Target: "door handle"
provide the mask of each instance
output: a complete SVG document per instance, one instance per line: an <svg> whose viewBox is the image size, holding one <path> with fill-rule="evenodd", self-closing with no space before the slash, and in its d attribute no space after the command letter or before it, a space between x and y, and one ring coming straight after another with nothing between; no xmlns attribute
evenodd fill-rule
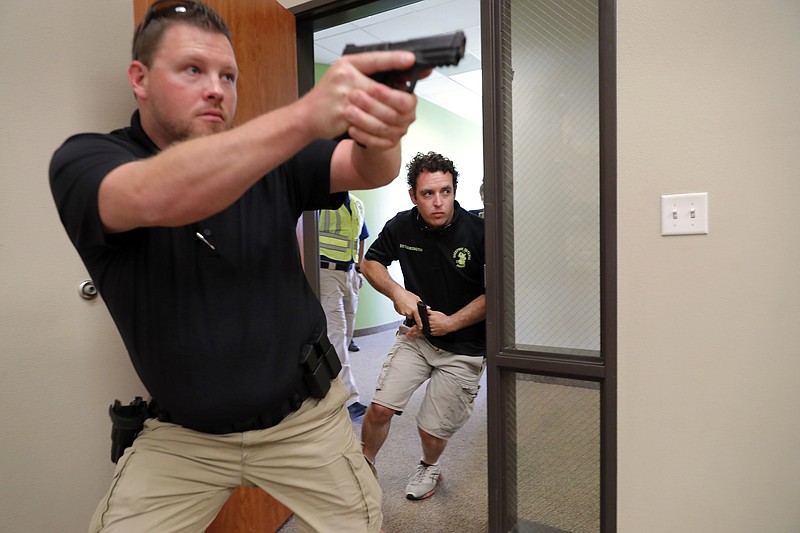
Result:
<svg viewBox="0 0 800 533"><path fill-rule="evenodd" d="M79 296L83 299L89 301L94 300L98 295L98 291L92 280L85 280L79 284L78 289Z"/></svg>

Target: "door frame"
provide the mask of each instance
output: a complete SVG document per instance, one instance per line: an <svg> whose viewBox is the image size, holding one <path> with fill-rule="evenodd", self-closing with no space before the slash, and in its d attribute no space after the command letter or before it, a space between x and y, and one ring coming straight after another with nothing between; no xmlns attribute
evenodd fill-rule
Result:
<svg viewBox="0 0 800 533"><path fill-rule="evenodd" d="M616 136L616 0L598 0L599 22L599 147L600 357L588 357L577 354L561 356L513 349L504 339L506 302L503 289L505 281L503 239L509 223L499 208L512 198L506 198L502 180L488 180L486 193L487 321L487 347L489 514L489 531L508 532L516 520L514 513L514 495L509 495L507 473L514 471L515 457L510 457L504 436L509 422L514 417L509 406L514 403L515 374L519 373L596 382L600 383L600 531L604 533L616 532L617 482L617 280L616 199L617 189ZM487 176L504 176L505 172L502 155L505 129L502 96L503 65L501 37L502 12L511 2L483 0L481 4L483 51L483 88L485 113L484 120L484 161Z"/></svg>
<svg viewBox="0 0 800 533"><path fill-rule="evenodd" d="M298 96L302 96L312 88L315 82L314 65L313 32L325 29L417 2L420 0L313 0L302 5L290 8L289 12L295 16L296 28L297 73L298 77ZM318 234L318 212L305 211L302 217L302 231L303 255L306 259L319 257ZM305 261L305 274L312 289L319 297L319 268L315 260Z"/></svg>
<svg viewBox="0 0 800 533"><path fill-rule="evenodd" d="M503 223L496 208L504 202L502 182L490 178L503 175L501 148L503 130L500 94L500 54L499 29L501 10L508 0L481 0L481 26L483 78L483 98L484 114L484 175L488 177L485 197L487 244L487 355L489 531L498 533L508 531L508 518L504 511L510 503L502 482L510 459L504 456L503 423L508 420L504 392L513 386L513 372L540 373L551 376L595 381L601 383L600 402L600 528L603 533L614 533L616 529L617 481L617 221L616 40L616 0L598 0L599 18L599 84L600 160L599 164L600 228L600 358L576 357L562 359L518 353L503 346L502 249ZM313 32L414 3L420 0L314 0L289 10L296 18L298 77L298 93L302 95L314 86ZM304 257L318 257L317 222L315 213L305 213L303 217ZM306 264L306 274L317 294L319 273L314 261Z"/></svg>

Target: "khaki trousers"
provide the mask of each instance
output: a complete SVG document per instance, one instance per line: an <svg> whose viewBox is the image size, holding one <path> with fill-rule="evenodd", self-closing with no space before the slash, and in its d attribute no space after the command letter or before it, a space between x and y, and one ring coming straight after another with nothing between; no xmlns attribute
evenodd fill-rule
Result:
<svg viewBox="0 0 800 533"><path fill-rule="evenodd" d="M325 399L307 399L299 409L273 428L225 435L210 435L153 419L146 421L144 429L119 461L109 491L98 506L89 528L89 532L182 532L201 533L213 520L231 493L239 486L255 486L263 488L295 513L299 530L304 532L339 533L343 531L371 533L380 531L382 522L380 486L362 454L360 443L356 437L345 404L346 392L340 381L335 379Z"/></svg>
<svg viewBox="0 0 800 533"><path fill-rule="evenodd" d="M348 313L354 314L357 303L357 294L353 293L354 284L352 280L356 275L355 270L343 271L320 269L320 301L326 316L328 338L336 350L342 369L339 375L348 391L347 406L360 401L359 392L351 366L349 353L348 324Z"/></svg>

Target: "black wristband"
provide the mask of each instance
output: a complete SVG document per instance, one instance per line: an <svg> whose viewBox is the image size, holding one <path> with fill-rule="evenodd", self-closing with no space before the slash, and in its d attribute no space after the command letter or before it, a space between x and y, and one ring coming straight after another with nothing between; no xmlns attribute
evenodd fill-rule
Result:
<svg viewBox="0 0 800 533"><path fill-rule="evenodd" d="M354 268L357 273L361 274L361 268L357 263Z"/></svg>

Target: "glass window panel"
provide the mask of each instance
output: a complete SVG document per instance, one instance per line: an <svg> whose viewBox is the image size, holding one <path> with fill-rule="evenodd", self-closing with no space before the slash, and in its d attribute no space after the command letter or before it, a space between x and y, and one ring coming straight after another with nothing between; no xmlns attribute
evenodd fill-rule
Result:
<svg viewBox="0 0 800 533"><path fill-rule="evenodd" d="M509 465L510 471L505 479L514 486L507 487L512 498L509 508L514 526L511 530L520 533L600 533L600 386L596 383L521 374L517 374L511 404L515 413L506 430L507 445L515 458Z"/></svg>
<svg viewBox="0 0 800 533"><path fill-rule="evenodd" d="M506 72L504 78L504 111L512 143L506 143L504 157L508 175L502 177L505 197L505 218L508 222L504 237L505 262L510 275L506 277L504 292L507 305L506 344L519 349L598 356L600 341L599 224L599 114L598 11L597 0L510 0L504 12L508 18L503 23Z"/></svg>

